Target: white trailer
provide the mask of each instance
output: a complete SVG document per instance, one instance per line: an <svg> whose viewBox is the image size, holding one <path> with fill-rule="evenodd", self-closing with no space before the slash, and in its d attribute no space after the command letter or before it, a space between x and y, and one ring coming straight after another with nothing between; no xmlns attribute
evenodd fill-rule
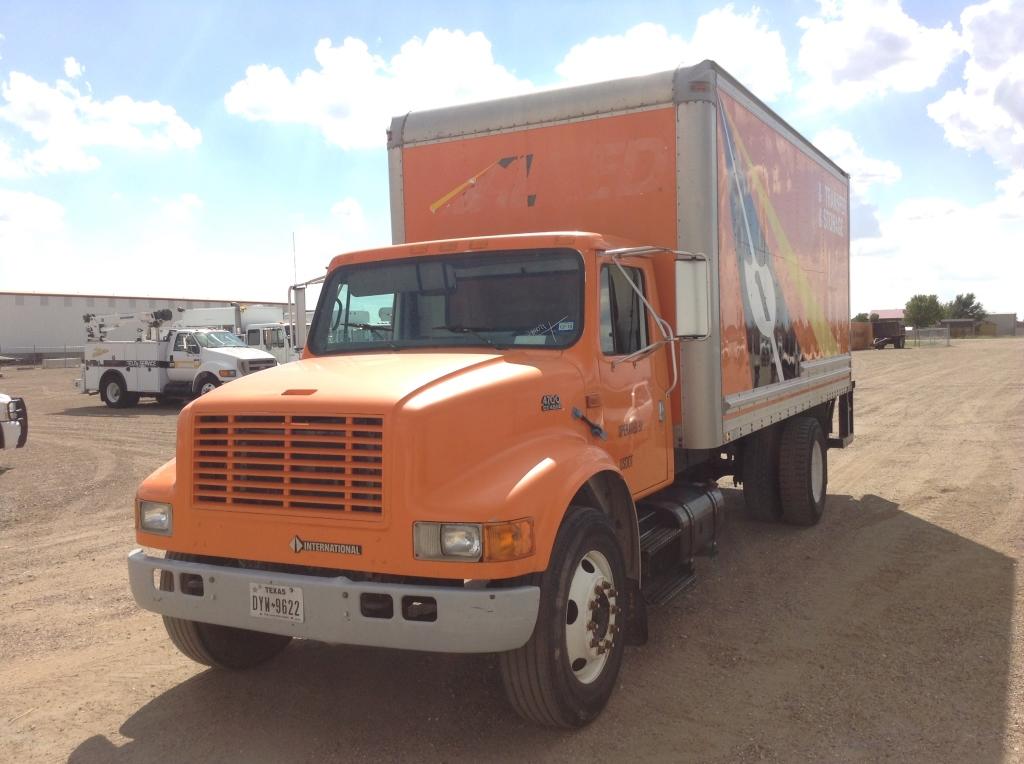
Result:
<svg viewBox="0 0 1024 764"><path fill-rule="evenodd" d="M277 360L270 354L247 346L232 332L222 329L176 327L164 330L161 325L171 318L171 310L154 313L127 314L111 317L86 316L87 340L81 378L75 380L75 388L86 394L97 394L109 407L120 408L137 404L141 397L154 397L159 400L192 398L207 393L224 383L277 365ZM132 320L140 324L140 338L134 341L112 341L106 339L106 332Z"/></svg>

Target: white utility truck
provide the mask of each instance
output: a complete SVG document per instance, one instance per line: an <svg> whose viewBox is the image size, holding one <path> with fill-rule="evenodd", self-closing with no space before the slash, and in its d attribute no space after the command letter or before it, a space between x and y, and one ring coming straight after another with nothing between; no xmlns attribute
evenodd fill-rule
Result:
<svg viewBox="0 0 1024 764"><path fill-rule="evenodd" d="M28 433L28 423L27 408L23 399L0 393L0 450L20 448L25 445Z"/></svg>
<svg viewBox="0 0 1024 764"><path fill-rule="evenodd" d="M133 406L144 396L154 397L161 401L171 399L187 399L201 395L228 381L278 365L277 360L268 353L248 346L232 332L221 329L172 327L166 329L162 326L174 318L171 309L153 312L120 314L110 316L85 315L86 341L81 377L75 380L75 388L86 394L99 393L104 403L113 408ZM133 341L107 340L107 333L128 323L137 323L138 338Z"/></svg>

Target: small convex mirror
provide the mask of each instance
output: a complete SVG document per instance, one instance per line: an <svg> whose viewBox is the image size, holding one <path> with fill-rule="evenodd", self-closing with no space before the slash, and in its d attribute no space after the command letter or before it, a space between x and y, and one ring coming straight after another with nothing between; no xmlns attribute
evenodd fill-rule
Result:
<svg viewBox="0 0 1024 764"><path fill-rule="evenodd" d="M708 260L703 255L684 255L675 260L675 284L676 288L675 333L678 338L701 339L708 337L710 331L709 294L710 286Z"/></svg>

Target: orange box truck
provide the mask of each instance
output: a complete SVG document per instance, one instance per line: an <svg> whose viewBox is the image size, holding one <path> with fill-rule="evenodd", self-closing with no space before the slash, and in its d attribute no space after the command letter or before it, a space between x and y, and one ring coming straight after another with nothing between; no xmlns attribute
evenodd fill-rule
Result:
<svg viewBox="0 0 1024 764"><path fill-rule="evenodd" d="M392 121L388 146L394 246L340 255L330 263L300 361L241 379L189 404L178 419L176 458L142 482L135 503L138 549L129 554L130 586L139 605L162 615L171 640L185 655L206 665L240 669L268 660L295 638L423 651L497 653L508 700L523 717L550 726L582 726L599 714L613 691L626 644L645 641L648 607L666 603L694 580L694 557L715 551L724 503L716 481L730 476L742 484L746 510L757 519L806 526L817 524L826 503L828 449L847 446L853 436L853 387L849 349L849 177L712 61L664 73L406 115Z"/></svg>

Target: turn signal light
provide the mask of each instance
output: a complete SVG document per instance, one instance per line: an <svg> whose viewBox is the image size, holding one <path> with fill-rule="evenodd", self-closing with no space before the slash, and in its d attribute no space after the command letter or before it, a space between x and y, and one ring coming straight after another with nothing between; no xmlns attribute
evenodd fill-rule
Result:
<svg viewBox="0 0 1024 764"><path fill-rule="evenodd" d="M534 551L534 534L532 518L522 518L514 521L488 524L484 525L484 561L510 561L530 556Z"/></svg>

